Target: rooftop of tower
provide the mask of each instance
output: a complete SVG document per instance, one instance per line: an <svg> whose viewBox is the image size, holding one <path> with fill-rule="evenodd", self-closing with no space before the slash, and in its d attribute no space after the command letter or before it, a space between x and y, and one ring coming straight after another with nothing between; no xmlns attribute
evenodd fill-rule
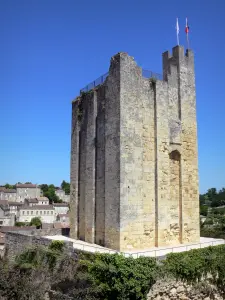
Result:
<svg viewBox="0 0 225 300"><path fill-rule="evenodd" d="M109 72L107 72L90 83L80 90L80 94L85 93L86 93L91 90L104 83L106 79L109 74ZM160 80L164 79L163 78L162 74L156 73L149 70L143 69L142 70L142 76L146 78L154 78Z"/></svg>

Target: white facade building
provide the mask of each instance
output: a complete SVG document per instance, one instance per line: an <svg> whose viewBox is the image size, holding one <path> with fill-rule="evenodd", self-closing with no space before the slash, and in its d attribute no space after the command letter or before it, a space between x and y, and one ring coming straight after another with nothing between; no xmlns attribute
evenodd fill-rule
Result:
<svg viewBox="0 0 225 300"><path fill-rule="evenodd" d="M32 218L37 217L39 217L43 223L52 223L56 220L54 208L52 205L36 205L34 206L22 206L19 211L19 222L30 222Z"/></svg>
<svg viewBox="0 0 225 300"><path fill-rule="evenodd" d="M69 205L66 203L53 203L53 206L55 210L55 215L57 216L59 214L67 214L69 210Z"/></svg>

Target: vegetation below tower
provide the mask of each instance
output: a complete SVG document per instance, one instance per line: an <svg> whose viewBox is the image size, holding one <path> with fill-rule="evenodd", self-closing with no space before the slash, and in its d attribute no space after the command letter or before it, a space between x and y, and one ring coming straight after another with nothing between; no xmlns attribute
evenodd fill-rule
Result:
<svg viewBox="0 0 225 300"><path fill-rule="evenodd" d="M4 259L0 261L0 299L11 300L19 299L24 300L32 299L41 300L47 295L52 299L81 299L92 300L97 299L140 300L147 299L147 295L152 286L159 278L163 280L165 276L193 284L203 281L208 280L213 284L217 286L218 290L223 291L225 286L225 245L192 250L187 252L173 254L169 254L166 260L161 262L149 257L141 257L136 259L117 254L94 254L78 252L69 255L63 252L64 244L60 241L54 241L47 247L38 247L25 250L22 254L17 257L14 263L9 262Z"/></svg>

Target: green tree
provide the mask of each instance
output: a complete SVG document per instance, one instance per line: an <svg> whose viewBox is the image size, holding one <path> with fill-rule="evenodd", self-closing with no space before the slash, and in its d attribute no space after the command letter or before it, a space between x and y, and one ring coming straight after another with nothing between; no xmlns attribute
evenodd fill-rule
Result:
<svg viewBox="0 0 225 300"><path fill-rule="evenodd" d="M57 203L62 202L59 198L55 193L55 186L52 184L48 186L48 189L45 193L44 191L44 196L48 198L50 202L50 203L55 202Z"/></svg>
<svg viewBox="0 0 225 300"><path fill-rule="evenodd" d="M48 185L46 184L41 184L40 187L43 192L44 193L48 191Z"/></svg>
<svg viewBox="0 0 225 300"><path fill-rule="evenodd" d="M39 217L36 217L32 218L29 224L31 226L36 226L36 228L40 228L42 225L41 219Z"/></svg>
<svg viewBox="0 0 225 300"><path fill-rule="evenodd" d="M43 195L49 199L50 203L55 202L62 202L59 198L55 193L55 186L52 184L49 185L45 184L41 184L40 187L43 193Z"/></svg>
<svg viewBox="0 0 225 300"><path fill-rule="evenodd" d="M204 216L207 216L208 210L208 206L203 205L201 206L200 207L200 214Z"/></svg>
<svg viewBox="0 0 225 300"><path fill-rule="evenodd" d="M64 179L61 184L61 188L64 190L66 195L69 195L70 193L70 183L65 181Z"/></svg>
<svg viewBox="0 0 225 300"><path fill-rule="evenodd" d="M13 189L13 185L11 185L7 183L6 185L5 183L5 188L8 189Z"/></svg>
<svg viewBox="0 0 225 300"><path fill-rule="evenodd" d="M217 199L213 199L215 200L212 200L211 207L217 207L221 205L221 201Z"/></svg>

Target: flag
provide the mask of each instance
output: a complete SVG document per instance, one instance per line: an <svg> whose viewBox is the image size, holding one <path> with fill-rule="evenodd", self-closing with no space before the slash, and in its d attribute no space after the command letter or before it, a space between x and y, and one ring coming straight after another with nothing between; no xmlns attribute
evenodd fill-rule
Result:
<svg viewBox="0 0 225 300"><path fill-rule="evenodd" d="M186 17L186 22L185 33L188 34L189 32L189 27L187 18Z"/></svg>
<svg viewBox="0 0 225 300"><path fill-rule="evenodd" d="M179 28L178 17L177 19L176 26L177 36L179 33Z"/></svg>
<svg viewBox="0 0 225 300"><path fill-rule="evenodd" d="M177 39L177 43L179 46L179 28L178 17L177 19L176 26Z"/></svg>

